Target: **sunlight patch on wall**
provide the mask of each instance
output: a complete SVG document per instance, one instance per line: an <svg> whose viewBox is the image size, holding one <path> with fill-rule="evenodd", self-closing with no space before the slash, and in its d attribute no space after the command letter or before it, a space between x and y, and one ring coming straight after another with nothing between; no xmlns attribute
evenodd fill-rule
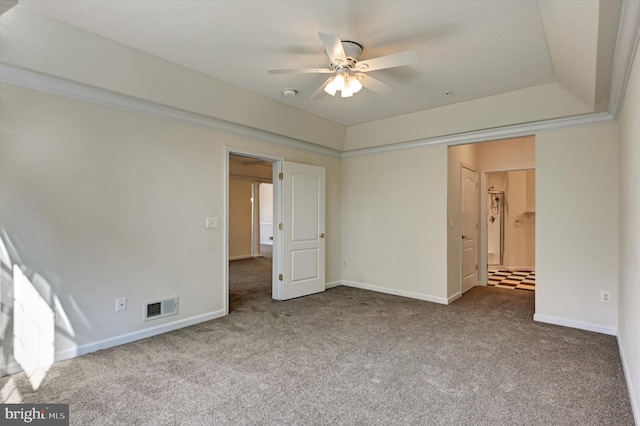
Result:
<svg viewBox="0 0 640 426"><path fill-rule="evenodd" d="M17 265L13 265L14 298L14 357L26 373L33 389L38 389L54 361L55 316L53 310L41 296L32 283Z"/></svg>
<svg viewBox="0 0 640 426"><path fill-rule="evenodd" d="M22 397L13 378L9 378L9 380L5 384L0 390L0 400L4 403L22 403Z"/></svg>

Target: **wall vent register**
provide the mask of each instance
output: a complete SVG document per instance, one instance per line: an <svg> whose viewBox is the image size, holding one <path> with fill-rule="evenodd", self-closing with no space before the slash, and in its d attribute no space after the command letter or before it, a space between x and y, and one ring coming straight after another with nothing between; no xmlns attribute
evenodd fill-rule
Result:
<svg viewBox="0 0 640 426"><path fill-rule="evenodd" d="M164 317L177 314L178 312L178 297L173 297L165 299L146 302L144 304L144 319L145 321Z"/></svg>

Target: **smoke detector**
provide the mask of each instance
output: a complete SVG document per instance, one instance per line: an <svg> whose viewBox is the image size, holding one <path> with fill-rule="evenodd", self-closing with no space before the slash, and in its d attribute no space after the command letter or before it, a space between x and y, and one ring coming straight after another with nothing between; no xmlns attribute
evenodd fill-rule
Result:
<svg viewBox="0 0 640 426"><path fill-rule="evenodd" d="M286 97L290 97L288 98L295 97L298 92L294 89L289 88L285 89L284 88L283 95Z"/></svg>

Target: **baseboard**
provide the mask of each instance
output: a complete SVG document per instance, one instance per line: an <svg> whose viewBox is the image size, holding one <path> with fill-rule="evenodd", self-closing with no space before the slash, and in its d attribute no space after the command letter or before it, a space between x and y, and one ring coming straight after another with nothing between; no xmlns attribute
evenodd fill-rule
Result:
<svg viewBox="0 0 640 426"><path fill-rule="evenodd" d="M535 266L505 266L493 265L489 265L489 267L496 268L498 268L502 270L511 271L534 271L535 273Z"/></svg>
<svg viewBox="0 0 640 426"><path fill-rule="evenodd" d="M151 327L114 337L85 344L75 347L58 351L54 355L54 362L62 361L90 353L147 338L186 327L225 316L225 310L219 310L203 314L194 316ZM15 361L0 369L0 376L17 373L22 371L22 367Z"/></svg>
<svg viewBox="0 0 640 426"><path fill-rule="evenodd" d="M458 299L462 297L462 293L459 291L454 294L448 297L448 304L449 304Z"/></svg>
<svg viewBox="0 0 640 426"><path fill-rule="evenodd" d="M325 284L325 289L333 288L341 285L343 283L340 281L334 281Z"/></svg>
<svg viewBox="0 0 640 426"><path fill-rule="evenodd" d="M636 392L632 378L630 374L630 367L628 363L628 359L626 358L624 350L623 351L624 346L622 342L621 335L617 337L618 342L618 346L622 364L624 374L630 399L632 410L636 425L640 425L640 409L639 400L636 396Z"/></svg>
<svg viewBox="0 0 640 426"><path fill-rule="evenodd" d="M448 298L434 296L418 293L395 289L369 284L350 281L341 281L341 285L357 288L393 295L405 297L441 304L448 304Z"/></svg>
<svg viewBox="0 0 640 426"><path fill-rule="evenodd" d="M533 317L534 321L562 326L596 332L616 336L617 334L617 328L604 326L596 324L589 323L550 316L535 313Z"/></svg>
<svg viewBox="0 0 640 426"><path fill-rule="evenodd" d="M237 260L250 259L254 257L250 255L240 255L238 256L230 256L229 259L230 261Z"/></svg>

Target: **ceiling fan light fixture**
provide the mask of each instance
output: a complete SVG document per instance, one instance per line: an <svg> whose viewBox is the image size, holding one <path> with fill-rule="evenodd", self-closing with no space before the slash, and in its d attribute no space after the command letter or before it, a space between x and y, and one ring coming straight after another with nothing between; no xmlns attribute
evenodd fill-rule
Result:
<svg viewBox="0 0 640 426"><path fill-rule="evenodd" d="M341 97L349 97L353 96L353 92L354 93L351 89L349 82L349 80L346 80L343 88L341 91Z"/></svg>
<svg viewBox="0 0 640 426"><path fill-rule="evenodd" d="M363 87L361 81L360 83L360 79L354 76L353 76L348 79L349 84L349 87L352 93L358 93L362 88Z"/></svg>
<svg viewBox="0 0 640 426"><path fill-rule="evenodd" d="M345 79L344 75L342 73L338 73L334 78L333 83L336 90L340 90L341 91L344 89L346 80Z"/></svg>
<svg viewBox="0 0 640 426"><path fill-rule="evenodd" d="M332 77L329 82L325 85L324 90L326 93L332 96L335 96L337 89L335 83L335 77Z"/></svg>
<svg viewBox="0 0 640 426"><path fill-rule="evenodd" d="M319 36L329 60L329 68L276 69L269 69L268 74L335 74L327 79L319 89L315 91L311 98L318 99L324 96L324 92L333 96L340 90L342 97L349 97L361 90L363 86L362 80L366 72L381 70L415 64L421 62L415 49L374 58L370 58L358 63L364 47L355 41L341 40L337 34L333 34L318 32ZM372 77L368 77L367 82L375 86L372 90L379 93L392 88L384 83Z"/></svg>

